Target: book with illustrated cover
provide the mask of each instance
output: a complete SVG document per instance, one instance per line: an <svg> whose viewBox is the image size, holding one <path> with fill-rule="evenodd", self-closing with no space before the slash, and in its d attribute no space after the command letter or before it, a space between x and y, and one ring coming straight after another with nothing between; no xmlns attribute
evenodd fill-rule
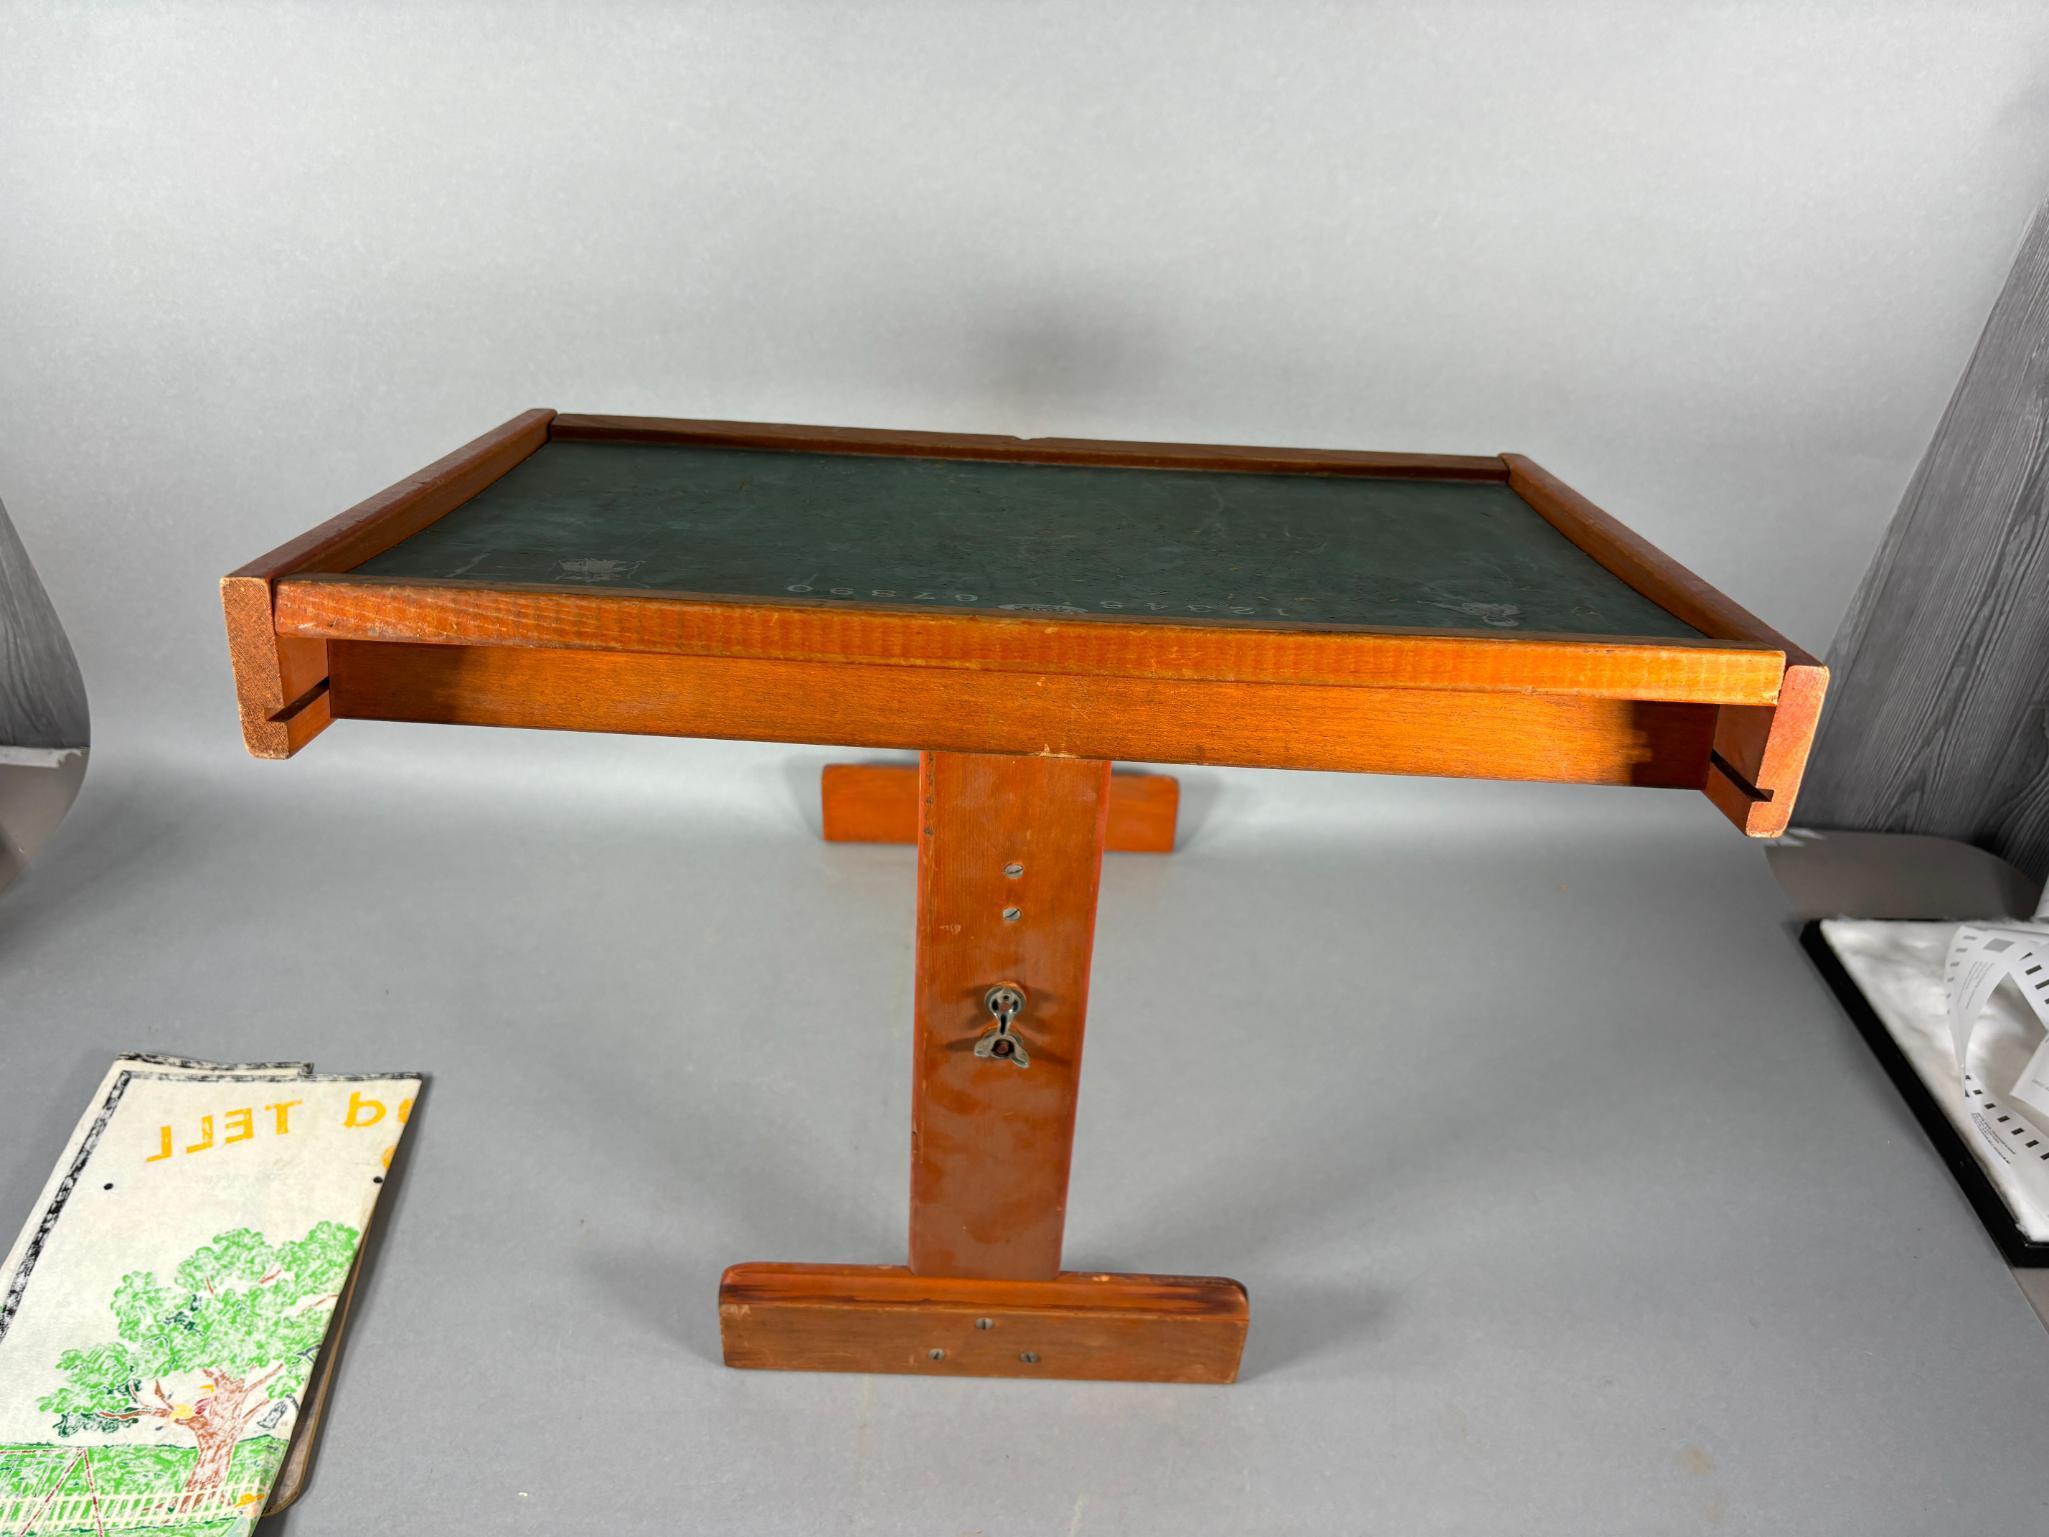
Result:
<svg viewBox="0 0 2049 1537"><path fill-rule="evenodd" d="M236 1537L297 1492L368 1225L422 1082L418 1075L316 1075L306 1063L229 1065L133 1055L116 1061L72 1136L0 1272L0 1533L150 1532L172 1537Z"/></svg>

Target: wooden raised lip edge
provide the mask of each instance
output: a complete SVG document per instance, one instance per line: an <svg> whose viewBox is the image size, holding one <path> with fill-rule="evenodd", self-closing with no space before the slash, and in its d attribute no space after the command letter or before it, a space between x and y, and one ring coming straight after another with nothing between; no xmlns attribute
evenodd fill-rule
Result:
<svg viewBox="0 0 2049 1537"><path fill-rule="evenodd" d="M1152 613L1136 619L1129 611L1018 607L996 609L906 600L823 600L814 595L725 593L611 584L532 582L489 578L368 575L353 570L293 572L277 581L374 589L432 590L447 595L563 595L739 608L769 607L818 615L911 615L982 623L1055 626L1070 623L1107 625L1126 632L1155 627L1225 633L1266 631L1278 634L1457 639L1493 643L1553 642L1626 649L1681 649L1783 655L1781 646L1705 635L1668 636L1423 625L1391 625L1281 617L1234 617L1220 624L1208 615ZM301 586L297 601L306 606L318 603Z"/></svg>
<svg viewBox="0 0 2049 1537"><path fill-rule="evenodd" d="M288 758L331 723L326 643L278 634L275 611L276 582L285 575L352 567L418 531L476 495L543 445L555 413L548 408L525 411L430 465L228 574L219 584L242 730L248 751L261 758Z"/></svg>
<svg viewBox="0 0 2049 1537"><path fill-rule="evenodd" d="M1571 637L1501 636L1454 631L1318 627L1268 630L1262 621L1220 628L1195 619L1110 620L1132 638L1185 644L1188 638L1281 634L1291 646L1324 636L1348 650L1388 644L1434 648L1464 644L1525 657L1546 644L1611 655L1650 646L1757 662L1766 650L1780 653L1779 688L1678 693L1674 702L1720 703L1724 722L1707 768L1709 797L1748 833L1768 837L1784 830L1825 691L1825 667L1523 455L1464 456L1144 443L565 414L539 408L523 413L434 464L229 574L222 586L246 741L257 756L287 757L328 724L324 637L281 624L280 583L341 576L465 502L550 440L692 442L786 450L1186 468L1214 472L1315 473L1504 480L1517 495L1605 569L1703 634L1704 639L1607 637ZM1434 674L1425 666L1417 676L1359 676L1358 682L1400 687L1475 687L1469 674ZM623 592L578 593L547 586L538 592L606 604L634 600ZM1631 685L1608 690L1559 689L1602 697L1662 698ZM1535 692L1527 680L1497 680L1477 685ZM945 616L962 624L986 623L996 616L970 613ZM1094 616L1071 615L1029 624L1091 623ZM806 610L832 624L844 611ZM424 590L448 595L459 589L430 582ZM991 665L957 657L952 665Z"/></svg>
<svg viewBox="0 0 2049 1537"><path fill-rule="evenodd" d="M317 639L813 660L1240 682L1301 683L1552 693L1665 702L1767 705L1775 701L1784 658L1778 649L1709 638L1618 637L1261 621L1216 625L1195 617L1017 614L867 603L837 607L800 599L322 573L285 579L276 585L275 622L279 634Z"/></svg>
<svg viewBox="0 0 2049 1537"><path fill-rule="evenodd" d="M1828 684L1828 670L1821 662L1524 455L1504 453L1511 489L1580 549L1639 592L1707 636L1776 648L1784 653L1785 671L1771 707L1723 707L1710 754L1705 791L1712 803L1750 837L1778 837L1788 829Z"/></svg>
<svg viewBox="0 0 2049 1537"><path fill-rule="evenodd" d="M1550 524L1603 567L1662 608L1711 639L1745 642L1784 653L1789 664L1813 664L1815 659L1715 588L1526 456L1504 452L1510 488Z"/></svg>
<svg viewBox="0 0 2049 1537"><path fill-rule="evenodd" d="M1225 473L1311 474L1506 481L1509 469L1500 455L1487 456L1039 437L690 419L560 413L551 422L550 438L567 441L683 444L763 450L1108 467L1178 469Z"/></svg>
<svg viewBox="0 0 2049 1537"><path fill-rule="evenodd" d="M277 578L322 570L347 570L427 526L498 479L544 444L556 412L545 407L525 411L449 454L231 572L227 578ZM453 489L469 476L482 481L459 501L432 511L436 493Z"/></svg>

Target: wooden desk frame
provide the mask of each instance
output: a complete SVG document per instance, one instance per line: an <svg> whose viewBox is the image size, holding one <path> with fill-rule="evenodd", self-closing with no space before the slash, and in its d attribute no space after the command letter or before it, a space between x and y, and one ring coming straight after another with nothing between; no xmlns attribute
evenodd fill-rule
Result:
<svg viewBox="0 0 2049 1537"><path fill-rule="evenodd" d="M1827 683L1822 665L1527 459L1035 439L571 415L532 410L222 580L244 739L257 757L289 758L336 718L368 718L918 749L919 771L838 767L824 781L828 837L918 842L918 1005L909 1267L748 1265L727 1272L719 1304L728 1362L736 1366L1201 1381L1232 1380L1249 1316L1242 1287L1213 1278L1067 1274L1058 1267L1102 849L1172 847L1173 780L1111 780L1113 759L1698 788L1746 835L1771 838L1786 829ZM352 576L351 571L469 500L552 439L718 445L756 449L1217 471L1500 481L1603 568L1698 631L1698 641L1087 615L998 614L899 604ZM1030 1067L973 1055L993 1021L982 1000L999 981L1015 982L1028 1000L1016 1024Z"/></svg>

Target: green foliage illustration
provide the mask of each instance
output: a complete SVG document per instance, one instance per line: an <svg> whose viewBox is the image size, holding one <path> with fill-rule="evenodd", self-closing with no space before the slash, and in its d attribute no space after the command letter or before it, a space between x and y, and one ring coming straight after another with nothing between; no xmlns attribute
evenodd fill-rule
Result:
<svg viewBox="0 0 2049 1537"><path fill-rule="evenodd" d="M269 1407L301 1392L356 1251L359 1233L345 1225L323 1221L298 1240L275 1244L249 1228L220 1234L181 1263L167 1282L151 1271L130 1272L117 1284L111 1303L116 1338L63 1353L56 1364L66 1384L38 1401L61 1438L94 1432L113 1436L151 1419L192 1435L197 1454L184 1485L182 1508L189 1509L219 1493L228 1474L235 1445Z"/></svg>
<svg viewBox="0 0 2049 1537"><path fill-rule="evenodd" d="M232 1502L181 1510L182 1494L198 1454L192 1444L82 1444L75 1438L65 1443L0 1444L0 1533L34 1532L35 1537L107 1537L116 1532L155 1537L247 1537L252 1513L262 1505ZM247 1435L234 1447L227 1483L229 1490L269 1489L283 1460L288 1442L268 1434Z"/></svg>

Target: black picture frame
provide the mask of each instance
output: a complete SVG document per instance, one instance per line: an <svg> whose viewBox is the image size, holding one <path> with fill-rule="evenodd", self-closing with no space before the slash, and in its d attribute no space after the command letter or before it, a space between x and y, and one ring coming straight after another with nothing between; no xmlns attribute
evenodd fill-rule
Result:
<svg viewBox="0 0 2049 1537"><path fill-rule="evenodd" d="M1966 1196L2002 1256L2014 1267L2049 1268L2049 1243L2027 1238L1985 1171L1832 948L1818 920L1805 923L1798 936L1804 950L1890 1078Z"/></svg>

